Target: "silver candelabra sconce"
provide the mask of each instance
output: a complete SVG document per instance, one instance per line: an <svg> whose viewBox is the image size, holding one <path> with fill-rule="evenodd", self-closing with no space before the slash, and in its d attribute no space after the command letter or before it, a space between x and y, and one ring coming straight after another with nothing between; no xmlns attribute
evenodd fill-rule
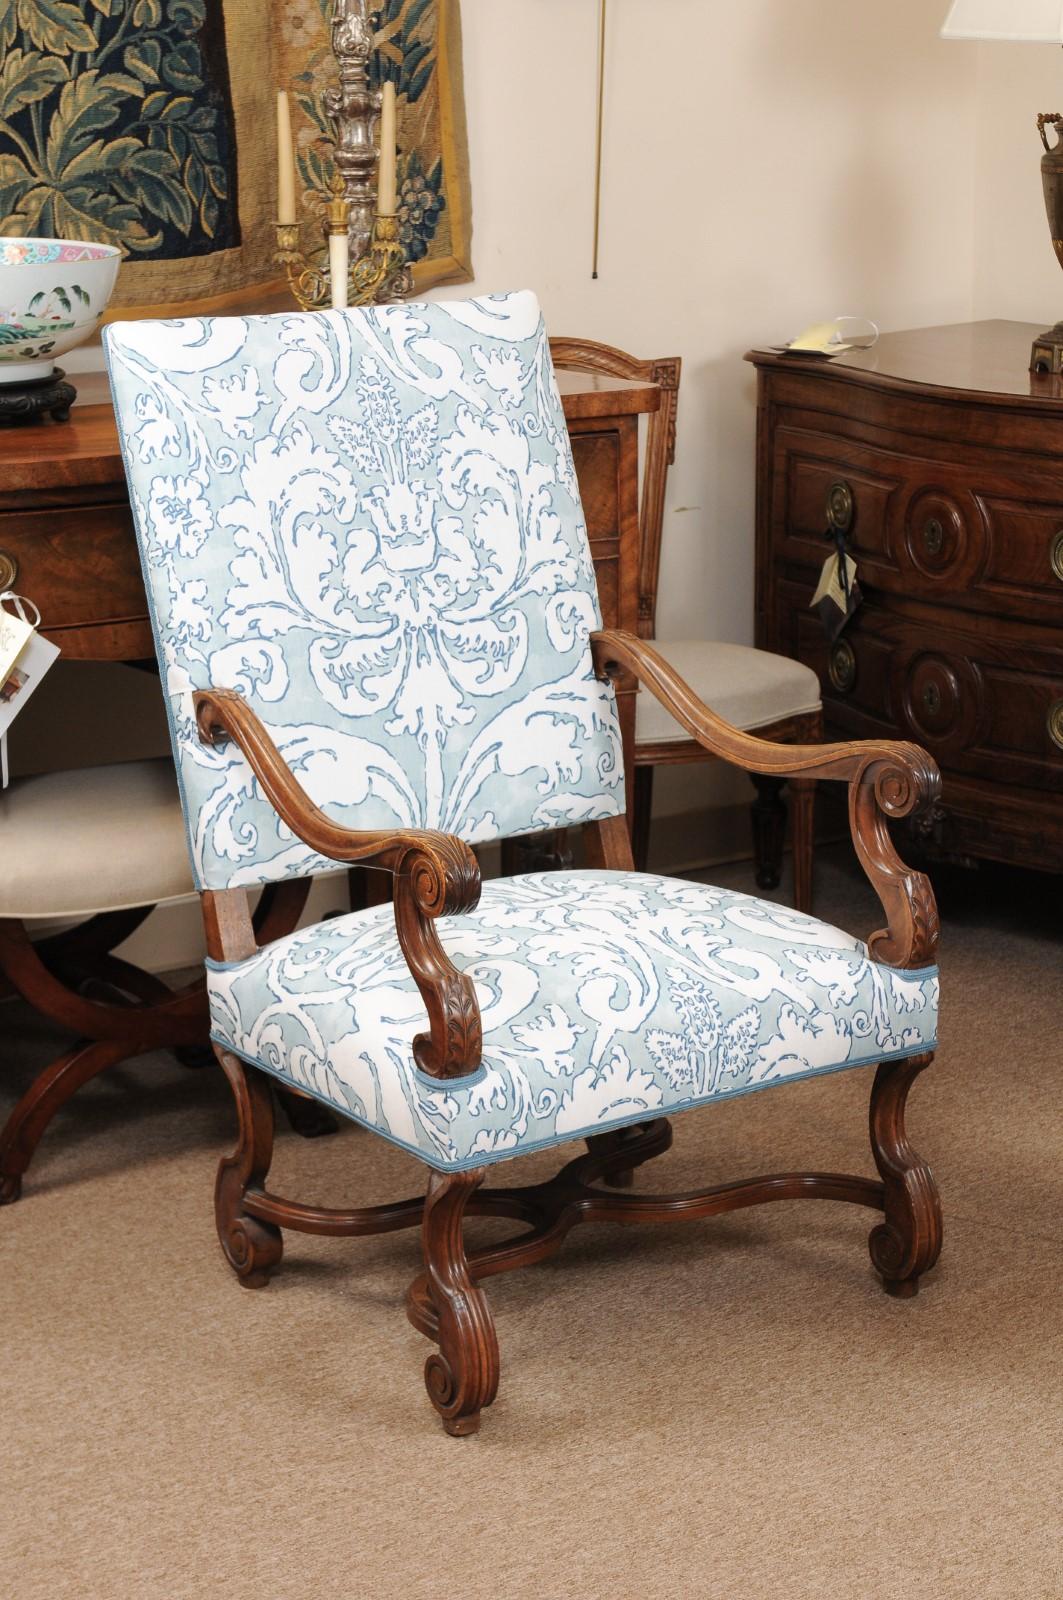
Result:
<svg viewBox="0 0 1063 1600"><path fill-rule="evenodd" d="M365 0L332 0L331 43L339 68L339 85L326 90L324 103L334 129L332 194L315 198L323 220L323 242L315 252L303 252L297 201L297 181L289 97L284 89L278 93L278 196L276 260L284 267L291 293L303 311L403 300L413 291L413 277L399 238L397 191L397 103L395 85L389 80L379 92L371 89L369 69L377 14Z"/></svg>

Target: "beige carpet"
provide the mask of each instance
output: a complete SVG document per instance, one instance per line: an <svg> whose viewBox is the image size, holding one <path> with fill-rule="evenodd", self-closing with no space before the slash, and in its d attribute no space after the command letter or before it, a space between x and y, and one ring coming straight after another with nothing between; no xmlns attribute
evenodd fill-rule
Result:
<svg viewBox="0 0 1063 1600"><path fill-rule="evenodd" d="M584 1229L554 1263L490 1283L504 1358L501 1392L476 1440L446 1439L423 1393L420 1371L428 1345L405 1323L401 1297L419 1262L416 1234L337 1243L290 1235L285 1268L266 1292L240 1291L221 1260L212 1230L211 1191L215 1159L231 1137L231 1117L221 1078L150 1058L87 1089L50 1130L20 1204L0 1213L0 1429L0 1594L7 1600L518 1600L819 1600L1056 1600L1063 1595L1063 1361L1060 1228L1063 1211L1063 1084L1060 1069L1060 882L989 873L943 877L944 1048L912 1097L912 1138L934 1163L946 1202L946 1252L915 1302L887 1300L870 1271L865 1245L870 1214L844 1206L787 1204L667 1230ZM870 1073L859 1071L752 1097L678 1120L676 1149L639 1182L678 1187L795 1165L867 1170L863 1125ZM273 1187L326 1202L375 1202L419 1188L417 1165L351 1127L317 1144L282 1136ZM6 1006L0 1113L48 1044L19 1007ZM820 914L866 933L873 908L841 856L821 870ZM507 1169L547 1172L548 1156ZM744 867L715 875L745 888Z"/></svg>

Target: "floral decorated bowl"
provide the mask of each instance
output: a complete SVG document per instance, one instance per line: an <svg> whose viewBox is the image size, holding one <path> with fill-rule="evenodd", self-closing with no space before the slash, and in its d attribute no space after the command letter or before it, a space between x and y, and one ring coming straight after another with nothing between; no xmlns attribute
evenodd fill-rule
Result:
<svg viewBox="0 0 1063 1600"><path fill-rule="evenodd" d="M67 352L94 334L112 294L122 252L112 245L64 240L0 237L0 385L24 385L49 378L55 370L54 358Z"/></svg>

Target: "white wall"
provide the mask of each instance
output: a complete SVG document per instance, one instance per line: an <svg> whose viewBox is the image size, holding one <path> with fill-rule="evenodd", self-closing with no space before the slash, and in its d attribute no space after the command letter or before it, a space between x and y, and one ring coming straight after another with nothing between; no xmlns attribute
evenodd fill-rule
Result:
<svg viewBox="0 0 1063 1600"><path fill-rule="evenodd" d="M1001 317L1040 323L1044 328L1063 318L1063 280L1052 249L1042 194L1039 164L1042 148L1036 129L1036 114L1063 109L1063 51L1046 44L970 44L954 47L977 62L977 94L974 257L975 261L975 316L981 318Z"/></svg>
<svg viewBox="0 0 1063 1600"><path fill-rule="evenodd" d="M551 331L603 338L646 356L679 353L685 360L678 453L667 508L659 613L660 636L709 635L747 643L752 637L755 384L742 355L750 345L784 339L812 320L850 312L870 316L885 329L967 319L973 307L975 54L938 39L944 0L720 0L610 0L601 278L590 277L597 0L462 0L466 92L470 135L477 290L528 285L539 291ZM704 775L689 770L659 774L660 810L685 809L704 791Z"/></svg>

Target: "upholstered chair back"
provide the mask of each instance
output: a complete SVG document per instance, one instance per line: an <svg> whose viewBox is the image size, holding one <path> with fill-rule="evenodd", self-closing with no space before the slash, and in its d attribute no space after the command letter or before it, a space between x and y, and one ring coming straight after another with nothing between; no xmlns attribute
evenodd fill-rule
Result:
<svg viewBox="0 0 1063 1600"><path fill-rule="evenodd" d="M207 749L196 734L192 692L205 687L239 689L260 716L311 798L345 826L441 828L472 843L617 815L623 808L622 754L612 692L593 675L588 635L601 621L570 447L538 303L528 292L467 301L328 313L113 324L106 345L197 881L202 888L223 888L311 874L329 866L280 825L235 744Z"/></svg>

